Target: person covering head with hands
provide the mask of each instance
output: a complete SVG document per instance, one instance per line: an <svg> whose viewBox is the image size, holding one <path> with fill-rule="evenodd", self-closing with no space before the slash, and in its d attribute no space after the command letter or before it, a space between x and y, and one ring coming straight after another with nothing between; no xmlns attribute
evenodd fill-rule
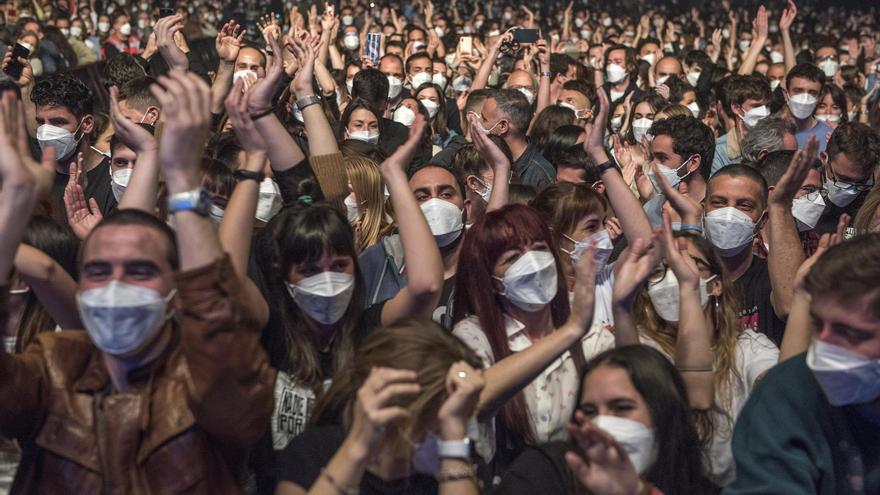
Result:
<svg viewBox="0 0 880 495"><path fill-rule="evenodd" d="M468 436L468 425L485 384L480 361L470 349L435 323L424 319L405 319L381 329L367 338L346 375L337 380L317 403L318 426L310 427L282 453L280 470L283 480L275 493L286 495L304 494L325 495L358 491L365 494L389 493L403 487L411 494L475 495L479 492L475 467L471 461L473 448Z"/></svg>
<svg viewBox="0 0 880 495"><path fill-rule="evenodd" d="M167 134L159 152L162 171L169 182L170 208L178 228L175 236L161 220L141 211L123 210L107 217L91 231L82 248L77 301L86 332L43 333L21 356L0 355L3 434L20 440L32 456L18 469L16 485L26 492L53 491L59 486L77 486L89 492L110 486L156 494L192 487L214 492L241 490L229 465L259 438L271 409L271 385L274 374L259 343L259 325L248 308L254 303L241 295L238 280L214 238L204 194L199 191L198 159L207 136L210 121L208 87L196 77L174 71L153 92L168 111ZM201 466L213 475L197 480L180 478L172 473ZM179 451L173 461L162 455L159 445ZM160 418L182 418L173 424L156 420ZM222 381L223 394L215 392ZM14 226L3 230L15 234ZM5 176L3 197L8 190Z"/></svg>

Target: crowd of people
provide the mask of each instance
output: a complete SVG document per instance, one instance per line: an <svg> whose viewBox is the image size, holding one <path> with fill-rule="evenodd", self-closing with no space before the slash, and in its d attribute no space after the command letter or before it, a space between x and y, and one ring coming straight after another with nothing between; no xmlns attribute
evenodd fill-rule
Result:
<svg viewBox="0 0 880 495"><path fill-rule="evenodd" d="M165 494L641 494L880 494L880 136L880 20L875 7L719 2L545 2L393 0L297 3L123 0L6 1L2 10L0 108L0 493Z"/></svg>

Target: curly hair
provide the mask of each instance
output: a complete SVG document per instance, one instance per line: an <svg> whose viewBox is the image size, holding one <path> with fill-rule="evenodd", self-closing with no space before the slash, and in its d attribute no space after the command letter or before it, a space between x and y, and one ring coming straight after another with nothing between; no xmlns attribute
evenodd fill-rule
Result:
<svg viewBox="0 0 880 495"><path fill-rule="evenodd" d="M52 106L65 107L78 119L93 112L94 104L94 96L87 86L78 79L67 73L58 73L39 81L35 86L31 95L31 100L37 107Z"/></svg>

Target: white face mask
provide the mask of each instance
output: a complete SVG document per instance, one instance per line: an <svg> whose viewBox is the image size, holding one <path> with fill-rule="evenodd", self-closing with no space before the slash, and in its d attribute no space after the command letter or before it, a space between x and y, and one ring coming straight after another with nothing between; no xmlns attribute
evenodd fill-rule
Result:
<svg viewBox="0 0 880 495"><path fill-rule="evenodd" d="M642 138L646 136L651 127L653 123L652 119L645 118L641 118L633 121L632 126L634 138L637 144L642 142Z"/></svg>
<svg viewBox="0 0 880 495"><path fill-rule="evenodd" d="M591 420L596 426L611 435L625 450L630 461L639 475L643 475L655 463L657 456L657 449L654 432L642 423L630 419L613 416L598 415Z"/></svg>
<svg viewBox="0 0 880 495"><path fill-rule="evenodd" d="M607 262L613 252L614 246L607 229L603 229L592 234L580 241L576 241L567 235L563 234L563 236L575 245L572 251L562 250L571 256L573 263L577 263L583 253L595 242L596 244L596 250L594 258L599 268L603 267Z"/></svg>
<svg viewBox="0 0 880 495"><path fill-rule="evenodd" d="M353 91L353 79L347 79L345 84L349 94L351 94Z"/></svg>
<svg viewBox="0 0 880 495"><path fill-rule="evenodd" d="M255 82L258 76L256 72L248 69L247 69L234 72L233 77L233 85L239 80L243 80L242 92L247 91L252 83Z"/></svg>
<svg viewBox="0 0 880 495"><path fill-rule="evenodd" d="M841 120L841 116L832 114L824 114L820 115L815 115L816 120L827 123L836 123Z"/></svg>
<svg viewBox="0 0 880 495"><path fill-rule="evenodd" d="M584 20L581 18L577 18L577 16L574 20L575 25L579 30L584 24Z"/></svg>
<svg viewBox="0 0 880 495"><path fill-rule="evenodd" d="M348 132L349 139L361 141L373 144L377 144L379 139L379 132L361 131Z"/></svg>
<svg viewBox="0 0 880 495"><path fill-rule="evenodd" d="M436 102L427 98L418 100L425 108L428 112L429 118L433 118L438 112L440 107L439 103Z"/></svg>
<svg viewBox="0 0 880 495"><path fill-rule="evenodd" d="M693 72L688 72L686 76L688 82L691 86L696 87L698 82L701 75L701 72L691 71Z"/></svg>
<svg viewBox="0 0 880 495"><path fill-rule="evenodd" d="M619 131L622 126L623 121L623 117L621 116L617 116L610 119L610 129L613 131L611 132L615 132Z"/></svg>
<svg viewBox="0 0 880 495"><path fill-rule="evenodd" d="M533 91L527 88L515 88L519 91L525 96L527 101L528 101L529 105L533 104L535 100L535 95Z"/></svg>
<svg viewBox="0 0 880 495"><path fill-rule="evenodd" d="M818 67L822 70L827 78L833 78L835 75L839 67L839 63L837 61L829 59L830 60L824 60L818 63Z"/></svg>
<svg viewBox="0 0 880 495"><path fill-rule="evenodd" d="M607 27L611 26L612 22L612 19L609 17L607 17L602 20L602 22L603 26Z"/></svg>
<svg viewBox="0 0 880 495"><path fill-rule="evenodd" d="M131 33L132 29L131 24L127 23L120 26L119 31L123 36L129 36Z"/></svg>
<svg viewBox="0 0 880 495"><path fill-rule="evenodd" d="M428 223L432 233L440 248L446 247L457 239L461 235L464 226L462 215L462 210L449 202L438 198L433 198L424 202L420 206L422 211Z"/></svg>
<svg viewBox="0 0 880 495"><path fill-rule="evenodd" d="M657 167L660 172L665 178L668 183L674 188L678 186L683 179L687 177L689 173L682 177L678 176L678 171L687 165L693 157L692 155L676 168L667 167L658 163ZM652 169L646 174L654 188L655 192L660 193L662 192L660 185L657 181L656 176Z"/></svg>
<svg viewBox="0 0 880 495"><path fill-rule="evenodd" d="M504 288L502 295L515 306L527 312L536 312L552 301L557 294L558 286L558 277L554 256L549 251L528 251L521 256L505 273L503 278L493 277L501 282Z"/></svg>
<svg viewBox="0 0 880 495"><path fill-rule="evenodd" d="M67 28L60 28L60 30L62 34L65 38L69 37L70 33L70 30Z"/></svg>
<svg viewBox="0 0 880 495"><path fill-rule="evenodd" d="M260 183L258 200L255 217L262 222L267 223L282 209L282 199L279 187L272 178L267 177Z"/></svg>
<svg viewBox="0 0 880 495"><path fill-rule="evenodd" d="M348 26L352 25L354 21L354 17L350 15L343 15L341 18L343 25Z"/></svg>
<svg viewBox="0 0 880 495"><path fill-rule="evenodd" d="M472 81L469 77L465 76L459 76L453 80L453 87L454 91L459 92L469 91Z"/></svg>
<svg viewBox="0 0 880 495"><path fill-rule="evenodd" d="M71 26L70 31L70 35L75 38L79 38L82 34L82 28L79 26Z"/></svg>
<svg viewBox="0 0 880 495"><path fill-rule="evenodd" d="M393 116L393 120L407 127L409 127L415 122L416 116L414 112L409 108L405 106L400 106L394 111Z"/></svg>
<svg viewBox="0 0 880 495"><path fill-rule="evenodd" d="M129 355L141 350L155 338L170 315L166 312L168 303L174 297L175 289L164 298L155 290L113 280L105 286L84 291L77 294L77 302L82 321L91 340L100 350L111 355L122 356Z"/></svg>
<svg viewBox="0 0 880 495"><path fill-rule="evenodd" d="M126 188L129 183L133 170L130 168L125 168L111 172L111 189L115 199L118 203L120 201Z"/></svg>
<svg viewBox="0 0 880 495"><path fill-rule="evenodd" d="M826 191L828 200L835 205L841 208L844 208L853 202L862 192L853 184L846 182L831 179L827 179L824 187Z"/></svg>
<svg viewBox="0 0 880 495"><path fill-rule="evenodd" d="M481 119L479 115L474 112L469 113L475 115L477 119L475 128L480 132L481 132L485 135L488 135L500 124L501 120L498 121L489 128L486 128Z"/></svg>
<svg viewBox="0 0 880 495"><path fill-rule="evenodd" d="M796 220L797 226L800 232L814 229L826 206L824 199L819 191L815 191L799 198L794 199L792 205L792 213Z"/></svg>
<svg viewBox="0 0 880 495"><path fill-rule="evenodd" d="M286 283L290 295L298 307L312 319L324 325L334 324L340 319L348 308L353 294L355 280L352 274L326 271L304 279L297 284Z"/></svg>
<svg viewBox="0 0 880 495"><path fill-rule="evenodd" d="M627 72L625 68L619 65L615 64L609 64L606 70L606 78L609 83L614 84L618 83L622 81L626 78Z"/></svg>
<svg viewBox="0 0 880 495"><path fill-rule="evenodd" d="M788 104L789 108L794 116L795 117L802 120L810 117L813 113L819 100L814 96L807 93L801 93L790 97Z"/></svg>
<svg viewBox="0 0 880 495"><path fill-rule="evenodd" d="M649 53L647 54L640 57L640 58L648 63L653 66L655 59L655 54L653 53Z"/></svg>
<svg viewBox="0 0 880 495"><path fill-rule="evenodd" d="M750 245L755 235L755 223L748 215L734 207L724 207L707 213L704 218L707 237L718 250L722 257L731 257L737 255Z"/></svg>
<svg viewBox="0 0 880 495"><path fill-rule="evenodd" d="M761 105L761 106L753 108L745 112L743 118L744 124L748 130L749 129L754 128L760 120L770 115L769 108L765 105Z"/></svg>
<svg viewBox="0 0 880 495"><path fill-rule="evenodd" d="M432 82L443 90L445 90L447 83L447 79L445 75L439 73L435 73L432 77Z"/></svg>
<svg viewBox="0 0 880 495"><path fill-rule="evenodd" d="M351 51L358 49L359 45L359 39L356 33L349 34L345 34L343 40L343 46L347 49Z"/></svg>
<svg viewBox="0 0 880 495"><path fill-rule="evenodd" d="M700 108L699 103L695 101L688 104L687 107L691 112L694 118L698 118L700 113Z"/></svg>
<svg viewBox="0 0 880 495"><path fill-rule="evenodd" d="M750 47L751 45L751 41L749 40L740 40L738 43L739 48L742 52L746 52Z"/></svg>
<svg viewBox="0 0 880 495"><path fill-rule="evenodd" d="M389 84L389 99L393 99L400 95L403 86L403 82L398 78L394 76L389 76L387 77Z"/></svg>
<svg viewBox="0 0 880 495"><path fill-rule="evenodd" d="M73 154L77 147L79 139L75 137L75 133L79 130L81 123L73 133L62 128L48 124L44 124L38 127L36 134L37 139L41 149L45 149L51 146L55 147L55 157L58 162L62 162Z"/></svg>
<svg viewBox="0 0 880 495"><path fill-rule="evenodd" d="M775 64L784 62L784 56L783 54L775 50L770 52L770 56L771 62Z"/></svg>
<svg viewBox="0 0 880 495"><path fill-rule="evenodd" d="M871 402L880 396L880 360L871 360L850 351L842 347L827 343L814 338L807 354L806 362L832 406L841 406Z"/></svg>
<svg viewBox="0 0 880 495"><path fill-rule="evenodd" d="M781 80L777 79L775 80L771 80L770 82L771 92L775 92L777 88L781 85Z"/></svg>
<svg viewBox="0 0 880 495"><path fill-rule="evenodd" d="M666 322L675 323L680 321L680 290L678 281L672 269L667 268L665 275L660 281L654 284L649 284L648 289L648 294L653 307L659 316ZM701 306L704 310L708 304L709 298L707 284L715 278L714 274L713 276L707 279L700 279L699 285L700 301Z"/></svg>
<svg viewBox="0 0 880 495"><path fill-rule="evenodd" d="M421 72L416 74L411 77L411 81L412 89L416 90L424 84L432 83L432 74L425 72Z"/></svg>
<svg viewBox="0 0 880 495"><path fill-rule="evenodd" d="M670 76L668 75L663 75L656 80L656 84L659 86L660 85L665 84L665 82L669 80Z"/></svg>
<svg viewBox="0 0 880 495"><path fill-rule="evenodd" d="M109 22L98 22L97 26L100 33L105 33L109 31L110 27L110 26Z"/></svg>
<svg viewBox="0 0 880 495"><path fill-rule="evenodd" d="M357 201L355 198L353 192L345 198L344 203L346 207L347 214L347 218L349 223L353 223L358 219L360 214Z"/></svg>
<svg viewBox="0 0 880 495"><path fill-rule="evenodd" d="M483 186L483 190L477 192L483 200L484 204L488 205L491 195L492 189L492 185L486 182L484 179L474 176L475 179Z"/></svg>
<svg viewBox="0 0 880 495"><path fill-rule="evenodd" d="M149 21L145 19L139 19L138 22L138 26L140 30L146 29L149 25Z"/></svg>
<svg viewBox="0 0 880 495"><path fill-rule="evenodd" d="M585 118L587 112L586 109L579 110L573 105L569 103L565 102L560 102L556 105L562 108L567 108L573 111L577 119L581 119Z"/></svg>

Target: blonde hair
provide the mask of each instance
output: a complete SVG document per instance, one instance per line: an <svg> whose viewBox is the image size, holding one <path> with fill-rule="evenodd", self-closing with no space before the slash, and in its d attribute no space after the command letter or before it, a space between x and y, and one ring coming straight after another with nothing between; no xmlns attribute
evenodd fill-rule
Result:
<svg viewBox="0 0 880 495"><path fill-rule="evenodd" d="M712 410L723 414L731 424L734 418L730 414L732 405L731 398L731 386L740 376L736 366L736 348L742 325L738 316L738 300L737 293L724 266L712 245L706 239L686 234L679 234L675 237L686 236L707 259L711 272L717 276L722 286L721 295L711 296L709 304L715 306L709 323L713 326L714 380L715 398ZM650 300L646 285L636 298L633 312L634 322L641 333L655 341L667 356L674 356L677 336L675 329L669 326L656 312ZM698 421L703 438L710 438L716 426L709 415L698 415Z"/></svg>
<svg viewBox="0 0 880 495"><path fill-rule="evenodd" d="M677 116L693 116L691 110L686 106L679 104L673 104L665 107L655 113L654 122L659 122Z"/></svg>
<svg viewBox="0 0 880 495"><path fill-rule="evenodd" d="M367 248L377 243L379 239L389 228L389 223L386 219L386 213L384 187L378 163L362 155L349 155L344 158L348 179L359 205L359 213L357 223L359 233L357 251L362 252Z"/></svg>

